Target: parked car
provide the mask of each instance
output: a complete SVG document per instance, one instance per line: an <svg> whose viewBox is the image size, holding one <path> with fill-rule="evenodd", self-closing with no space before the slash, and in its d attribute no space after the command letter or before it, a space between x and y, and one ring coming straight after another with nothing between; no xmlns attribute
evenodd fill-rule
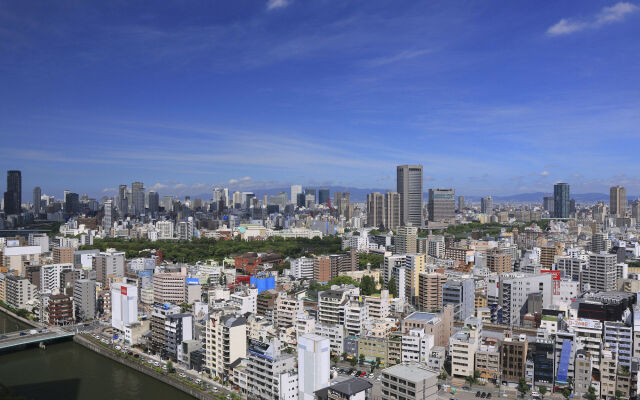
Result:
<svg viewBox="0 0 640 400"><path fill-rule="evenodd" d="M479 391L477 391L475 395L475 397L480 397L481 396L481 392Z"/></svg>

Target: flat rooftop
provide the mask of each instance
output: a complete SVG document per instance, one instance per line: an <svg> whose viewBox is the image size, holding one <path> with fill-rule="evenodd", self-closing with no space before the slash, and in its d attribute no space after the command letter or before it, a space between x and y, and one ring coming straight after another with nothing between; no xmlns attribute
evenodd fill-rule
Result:
<svg viewBox="0 0 640 400"><path fill-rule="evenodd" d="M406 317L405 320L417 320L427 322L433 319L436 315L437 314L425 312L413 312L413 313Z"/></svg>
<svg viewBox="0 0 640 400"><path fill-rule="evenodd" d="M416 383L429 378L437 376L437 373L427 368L423 365L418 363L403 363L387 368L381 372Z"/></svg>

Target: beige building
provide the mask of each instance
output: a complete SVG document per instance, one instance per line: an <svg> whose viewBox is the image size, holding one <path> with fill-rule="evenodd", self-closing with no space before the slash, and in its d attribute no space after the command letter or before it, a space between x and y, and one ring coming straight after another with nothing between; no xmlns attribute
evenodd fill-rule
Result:
<svg viewBox="0 0 640 400"><path fill-rule="evenodd" d="M296 315L303 313L303 304L302 300L294 299L287 297L286 294L281 294L276 300L276 325L280 328L284 328L296 325Z"/></svg>
<svg viewBox="0 0 640 400"><path fill-rule="evenodd" d="M482 323L478 320L472 317L467 319L464 326L455 335L450 338L449 345L449 353L451 356L451 373L453 378L463 378L474 375L475 363L475 358L482 332Z"/></svg>
<svg viewBox="0 0 640 400"><path fill-rule="evenodd" d="M74 264L74 253L75 249L70 247L57 247L53 249L53 263L56 264L67 264L65 263Z"/></svg>
<svg viewBox="0 0 640 400"><path fill-rule="evenodd" d="M447 305L441 313L416 312L412 313L402 320L401 325L401 333L408 334L410 330L416 328L423 329L425 334L433 335L435 340L434 345L436 346L449 347L449 339L453 333L454 311L453 305Z"/></svg>
<svg viewBox="0 0 640 400"><path fill-rule="evenodd" d="M382 371L382 400L400 399L413 400L437 400L437 374L420 363L403 363L387 368Z"/></svg>
<svg viewBox="0 0 640 400"><path fill-rule="evenodd" d="M496 381L499 379L500 369L500 341L495 338L486 337L482 339L481 343L476 352L475 368L480 374L480 378L483 382L492 381Z"/></svg>
<svg viewBox="0 0 640 400"><path fill-rule="evenodd" d="M406 296L410 299L412 304L416 303L419 293L419 275L425 272L427 258L427 254L407 254L405 260L404 266L405 270L405 290Z"/></svg>
<svg viewBox="0 0 640 400"><path fill-rule="evenodd" d="M418 307L420 310L431 311L439 311L442 309L443 287L447 280L446 276L444 274L434 273L427 273L423 272L418 274Z"/></svg>
<svg viewBox="0 0 640 400"><path fill-rule="evenodd" d="M166 303L173 303L175 304L185 302L186 298L186 285L185 276L181 273L156 273L153 277L153 284L154 302L163 304Z"/></svg>
<svg viewBox="0 0 640 400"><path fill-rule="evenodd" d="M359 356L364 355L366 361L375 362L379 357L383 365L388 365L388 340L385 338L369 336L363 336L358 339L358 350Z"/></svg>
<svg viewBox="0 0 640 400"><path fill-rule="evenodd" d="M211 372L211 374L220 378L224 378L229 366L239 358L246 357L246 318L230 314L226 315L221 311L211 313L206 325L206 341L205 345L206 357L206 366Z"/></svg>
<svg viewBox="0 0 640 400"><path fill-rule="evenodd" d="M417 253L417 243L418 227L412 226L400 226L397 230L397 234L395 237L395 254L412 254Z"/></svg>
<svg viewBox="0 0 640 400"><path fill-rule="evenodd" d="M512 272L513 268L511 255L504 252L503 250L495 248L491 250L487 251L486 257L486 261L487 267L491 272L499 273Z"/></svg>

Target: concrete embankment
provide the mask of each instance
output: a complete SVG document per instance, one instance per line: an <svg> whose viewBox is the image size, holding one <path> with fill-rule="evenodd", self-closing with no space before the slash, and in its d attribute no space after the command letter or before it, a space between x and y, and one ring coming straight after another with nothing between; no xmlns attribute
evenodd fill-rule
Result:
<svg viewBox="0 0 640 400"><path fill-rule="evenodd" d="M187 384L172 376L160 373L144 365L137 361L126 359L116 353L111 349L104 347L81 335L75 335L73 341L105 357L143 373L186 393L200 400L215 400L219 398L214 395L204 392Z"/></svg>
<svg viewBox="0 0 640 400"><path fill-rule="evenodd" d="M38 329L42 328L42 324L40 324L36 322L19 316L10 310L4 307L0 306L0 312L4 313L21 322L24 324L28 325L29 327L38 328Z"/></svg>

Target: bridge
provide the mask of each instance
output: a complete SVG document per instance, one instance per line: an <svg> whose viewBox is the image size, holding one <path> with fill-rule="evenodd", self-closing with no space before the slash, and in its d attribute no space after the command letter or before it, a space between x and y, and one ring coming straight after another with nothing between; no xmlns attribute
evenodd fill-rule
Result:
<svg viewBox="0 0 640 400"><path fill-rule="evenodd" d="M75 335L75 331L69 331L56 327L48 329L33 329L9 333L0 335L0 352L9 351L42 343L46 344L49 343L67 340Z"/></svg>

